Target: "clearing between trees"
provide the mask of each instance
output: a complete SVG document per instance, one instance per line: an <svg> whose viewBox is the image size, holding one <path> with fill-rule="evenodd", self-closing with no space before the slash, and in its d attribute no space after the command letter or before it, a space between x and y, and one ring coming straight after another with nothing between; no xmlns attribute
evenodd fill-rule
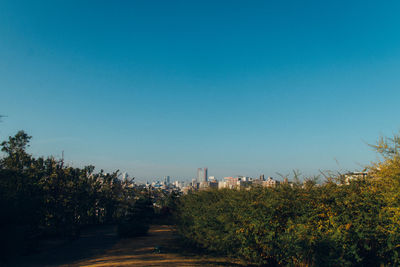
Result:
<svg viewBox="0 0 400 267"><path fill-rule="evenodd" d="M161 225L152 225L147 235L138 237L120 239L117 234L115 226L105 226L83 232L80 238L76 240L68 242L46 250L41 253L24 258L13 264L15 266L90 266L94 267L105 266L242 266L239 262L223 257L217 257L189 252L182 252L182 248L178 244L173 226Z"/></svg>

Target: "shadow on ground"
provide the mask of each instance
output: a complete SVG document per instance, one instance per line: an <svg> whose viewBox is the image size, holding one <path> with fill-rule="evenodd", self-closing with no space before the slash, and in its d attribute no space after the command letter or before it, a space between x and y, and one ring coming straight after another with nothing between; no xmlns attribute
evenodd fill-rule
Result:
<svg viewBox="0 0 400 267"><path fill-rule="evenodd" d="M244 266L238 262L228 258L201 254L190 253L190 250L185 250L180 247L173 227L164 225L153 225L150 229L149 233L145 236L133 238L119 239L117 235L115 226L100 226L84 232L79 239L59 245L38 254L23 258L7 266L115 266Z"/></svg>
<svg viewBox="0 0 400 267"><path fill-rule="evenodd" d="M11 262L6 263L6 266L58 266L67 265L73 262L89 258L103 253L114 246L119 240L119 239L116 233L116 226L112 225L105 225L101 226L95 226L89 229L82 231L80 238L75 240L62 240L58 239L50 240L45 240L40 243L41 247L38 253L22 257Z"/></svg>
<svg viewBox="0 0 400 267"><path fill-rule="evenodd" d="M103 254L83 261L75 262L73 266L244 266L225 257L217 257L206 255L197 255L193 253L181 253L182 249L177 242L177 238L173 227L164 225L153 225L150 230L148 235L141 237L126 239L122 239L112 248L108 250Z"/></svg>

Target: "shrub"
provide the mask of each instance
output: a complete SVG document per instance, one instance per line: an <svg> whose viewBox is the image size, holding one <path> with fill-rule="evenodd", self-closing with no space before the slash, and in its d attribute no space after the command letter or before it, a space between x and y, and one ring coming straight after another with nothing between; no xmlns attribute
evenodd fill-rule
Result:
<svg viewBox="0 0 400 267"><path fill-rule="evenodd" d="M150 224L152 221L154 216L154 212L153 205L150 199L141 197L127 210L127 212L121 220L118 225L118 234L122 237L131 237L143 235L147 234Z"/></svg>
<svg viewBox="0 0 400 267"><path fill-rule="evenodd" d="M144 235L148 233L149 228L149 224L146 222L140 219L133 219L129 220L125 220L119 223L118 226L118 232L119 236L124 237L132 237Z"/></svg>
<svg viewBox="0 0 400 267"><path fill-rule="evenodd" d="M261 265L318 266L377 266L381 264L394 265L399 264L398 253L400 236L390 214L386 209L387 203L383 189L370 181L353 181L349 186L340 186L330 182L322 186L302 187L296 186L292 187L284 185L276 188L270 188L246 190L228 190L196 192L182 197L179 212L178 228L180 235L194 245L217 253L239 257L249 263Z"/></svg>

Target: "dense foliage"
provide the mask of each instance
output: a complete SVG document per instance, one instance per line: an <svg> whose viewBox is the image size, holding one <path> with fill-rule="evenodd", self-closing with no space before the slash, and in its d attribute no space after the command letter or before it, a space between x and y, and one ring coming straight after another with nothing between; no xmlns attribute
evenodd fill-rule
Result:
<svg viewBox="0 0 400 267"><path fill-rule="evenodd" d="M376 147L379 152L385 152L382 161L370 167L371 177L351 181L348 185L331 180L319 186L314 183L294 184L284 184L274 188L254 188L250 190L225 190L205 191L189 194L181 198L178 214L178 230L185 240L195 246L222 254L239 257L247 262L260 265L307 266L386 266L400 266L400 159L399 155L400 139L393 138L380 143Z"/></svg>
<svg viewBox="0 0 400 267"><path fill-rule="evenodd" d="M150 224L154 218L154 214L153 203L150 198L142 197L135 201L134 205L130 206L127 210L125 215L118 225L118 232L121 237L131 237L143 235L147 233L149 229Z"/></svg>
<svg viewBox="0 0 400 267"><path fill-rule="evenodd" d="M140 205L135 203L139 200L146 201L147 192L139 192L132 187L132 181L123 181L118 178L118 172L108 174L101 171L95 174L93 165L83 168L76 168L65 166L63 160L57 160L51 157L47 158L35 158L25 151L31 137L22 131L5 141L1 145L4 157L0 161L0 234L2 238L2 256L26 252L34 247L34 241L41 237L50 236L73 238L78 236L81 228L93 224L115 223L130 220L138 213L132 213L132 210L137 210ZM142 212L152 213L153 209L152 205L141 206Z"/></svg>
<svg viewBox="0 0 400 267"><path fill-rule="evenodd" d="M138 190L133 188L131 182L118 180L118 172L107 174L102 171L95 173L94 167L76 168L65 166L63 161L52 158L35 158L26 152L31 137L22 131L0 144L5 157L0 159L0 231L2 248L0 256L22 253L32 249L37 239L46 236L76 238L81 228L94 224L117 223L119 234L125 237L137 236L146 233L153 218L157 217L161 221L171 221L171 213L176 215L174 222L184 240L193 246L222 254L241 258L248 263L261 265L304 266L400 266L400 137L382 139L374 147L382 156L382 160L369 167L369 177L345 183L343 179L330 179L322 185L316 184L314 178L304 182L286 183L274 188L255 187L250 190L214 190L191 193L182 197L178 194L165 192L161 190Z"/></svg>

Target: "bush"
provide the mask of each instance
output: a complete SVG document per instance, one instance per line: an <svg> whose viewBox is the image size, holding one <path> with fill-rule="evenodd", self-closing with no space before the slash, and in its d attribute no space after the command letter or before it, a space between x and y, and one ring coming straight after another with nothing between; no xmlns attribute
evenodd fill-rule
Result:
<svg viewBox="0 0 400 267"><path fill-rule="evenodd" d="M37 248L36 243L40 238L52 236L61 238L74 239L79 237L80 228L97 224L118 222L122 215L127 213L126 208L131 201L139 191L132 187L132 181L121 181L118 177L118 171L108 174L103 171L95 173L94 166L87 166L83 168L74 168L65 165L63 160L57 160L53 157L44 158L42 157L36 158L26 152L31 137L23 131L19 131L14 137L10 137L5 141L0 143L1 150L4 154L0 158L0 235L4 249L0 249L0 266L4 259L32 252Z"/></svg>
<svg viewBox="0 0 400 267"><path fill-rule="evenodd" d="M383 189L368 181L356 181L347 186L340 186L332 183L304 188L297 186L292 187L285 185L274 188L243 190L234 190L204 191L186 195L182 198L178 214L178 228L180 235L193 245L218 253L242 258L249 263L261 265L318 266L378 266L383 263L390 266L399 264L398 256L400 233L389 229L398 229L385 208L387 203Z"/></svg>
<svg viewBox="0 0 400 267"><path fill-rule="evenodd" d="M150 224L154 217L154 210L153 205L150 199L141 197L137 200L128 210L124 217L121 220L118 225L118 232L119 236L124 237L133 237L147 234Z"/></svg>
<svg viewBox="0 0 400 267"><path fill-rule="evenodd" d="M122 222L118 224L118 233L120 237L132 237L141 236L147 234L149 229L149 224L146 222L142 220L138 219L134 219L130 220L122 221Z"/></svg>

